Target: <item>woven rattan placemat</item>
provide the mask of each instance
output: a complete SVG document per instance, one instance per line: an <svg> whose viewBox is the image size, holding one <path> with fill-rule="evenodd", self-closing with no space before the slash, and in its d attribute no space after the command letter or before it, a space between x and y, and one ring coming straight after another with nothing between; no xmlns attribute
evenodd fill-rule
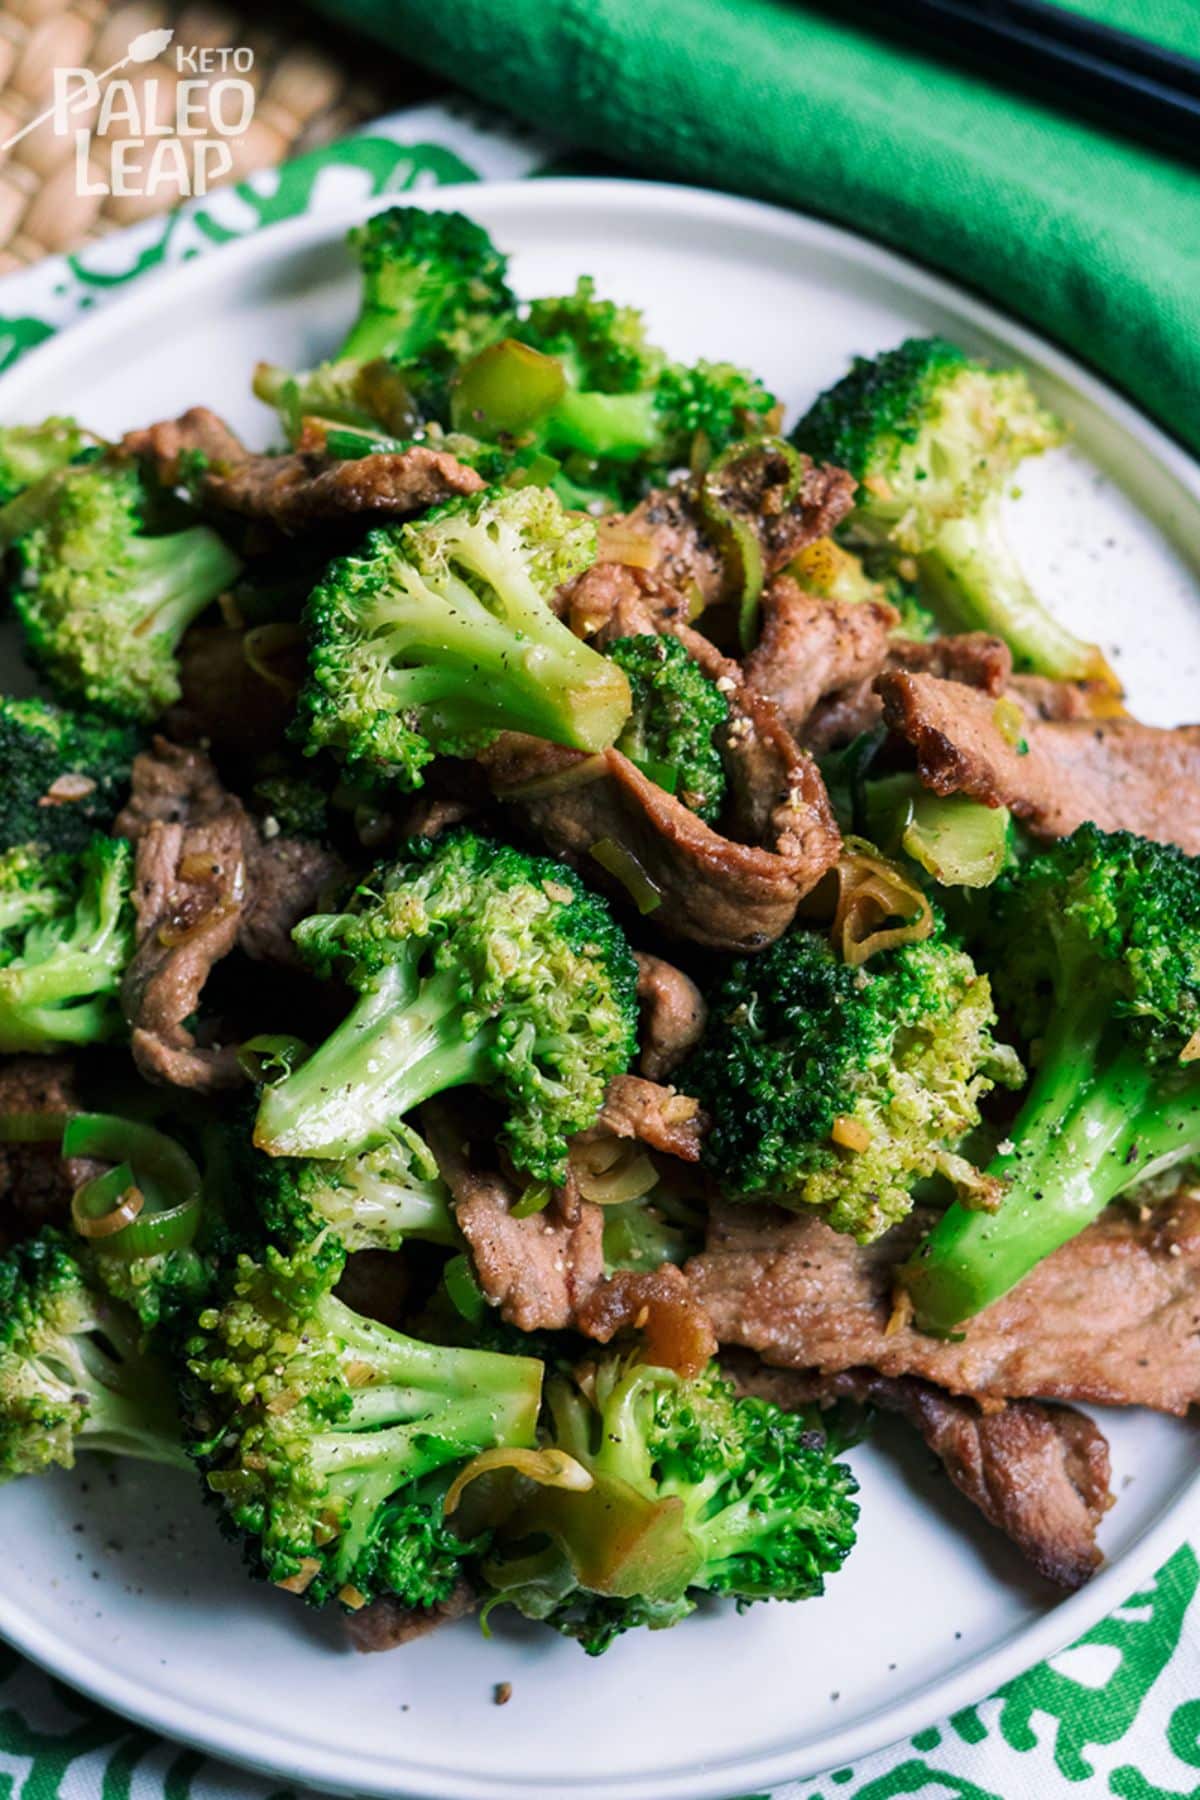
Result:
<svg viewBox="0 0 1200 1800"><path fill-rule="evenodd" d="M214 80L224 71L254 86L253 112L243 133L224 139L233 162L212 184L227 182L333 140L426 88L428 81L377 49L346 42L282 6L248 1L240 8L187 0L0 0L0 145L6 145L55 101L55 70L88 69L98 76L121 62L137 39L145 50L148 32L172 30L171 42L158 56L121 68L118 79L131 85L118 109L130 117L107 115L97 131L97 108L82 90L66 131L62 116L46 118L0 152L0 273L79 246L148 215L165 211L183 196L170 181L146 181L145 166L158 141L152 132L175 137L180 85L201 70ZM146 154L123 154L134 175L114 180L115 146L131 134L146 139ZM76 132L89 133L82 154ZM192 163L192 144L187 143L184 164Z"/></svg>

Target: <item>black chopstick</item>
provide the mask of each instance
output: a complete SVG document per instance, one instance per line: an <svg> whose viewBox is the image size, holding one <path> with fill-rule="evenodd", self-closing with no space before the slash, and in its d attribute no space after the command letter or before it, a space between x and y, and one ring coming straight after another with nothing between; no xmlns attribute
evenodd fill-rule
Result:
<svg viewBox="0 0 1200 1800"><path fill-rule="evenodd" d="M923 47L937 54L964 57L985 75L1006 77L1061 106L1084 111L1110 130L1142 138L1190 161L1200 162L1200 61L1043 0L864 0L848 10L866 14L872 25L904 38L917 34Z"/></svg>

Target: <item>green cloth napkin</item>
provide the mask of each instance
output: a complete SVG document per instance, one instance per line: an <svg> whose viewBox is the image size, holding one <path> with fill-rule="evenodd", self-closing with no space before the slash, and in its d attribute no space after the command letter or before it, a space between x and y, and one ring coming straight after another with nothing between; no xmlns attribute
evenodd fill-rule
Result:
<svg viewBox="0 0 1200 1800"><path fill-rule="evenodd" d="M791 0L443 0L314 0L321 10L430 64L460 85L579 146L597 149L640 171L753 194L829 217L899 249L1008 307L1076 352L1200 452L1200 171ZM1200 55L1200 7L1192 0L1088 0L1075 8Z"/></svg>

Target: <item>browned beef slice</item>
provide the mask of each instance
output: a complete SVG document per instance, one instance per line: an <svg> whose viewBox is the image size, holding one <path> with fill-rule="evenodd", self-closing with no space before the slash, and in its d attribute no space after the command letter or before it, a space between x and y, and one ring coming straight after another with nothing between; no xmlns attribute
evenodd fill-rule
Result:
<svg viewBox="0 0 1200 1800"><path fill-rule="evenodd" d="M423 1637L444 1624L453 1622L470 1614L478 1604L477 1596L465 1577L461 1577L449 1597L430 1608L408 1608L394 1596L386 1595L345 1617L346 1632L354 1649L363 1653L381 1652L397 1648Z"/></svg>
<svg viewBox="0 0 1200 1800"><path fill-rule="evenodd" d="M305 669L305 650L300 637L271 653L269 666L276 679L269 679L246 658L247 632L230 625L196 625L185 634L179 650L181 697L165 719L173 737L191 742L203 740L222 752L255 756L281 746Z"/></svg>
<svg viewBox="0 0 1200 1800"><path fill-rule="evenodd" d="M1108 1443L1091 1418L1069 1407L1018 1400L986 1413L971 1399L952 1396L920 1379L883 1377L869 1370L852 1370L831 1377L777 1370L738 1362L732 1370L740 1388L768 1399L787 1410L848 1398L902 1416L917 1430L965 1497L1008 1537L1045 1579L1070 1590L1080 1587L1104 1560L1095 1539L1098 1524L1112 1502Z"/></svg>
<svg viewBox="0 0 1200 1800"><path fill-rule="evenodd" d="M245 1079L233 1047L203 1047L183 1022L195 1012L211 967L238 946L254 958L289 966L295 959L289 933L301 917L314 910L341 872L339 860L317 844L282 838L264 841L239 801L224 790L210 761L202 752L182 749L162 739L135 760L130 801L115 823L136 845L134 900L137 918L137 948L122 983L122 1002L131 1030L131 1048L141 1071L150 1079L203 1088L227 1088Z"/></svg>
<svg viewBox="0 0 1200 1800"><path fill-rule="evenodd" d="M227 806L229 798L221 784L211 760L202 751L180 747L160 736L154 739L152 750L139 753L133 764L130 800L114 821L114 833L137 843L147 828L155 822L200 823L218 816Z"/></svg>
<svg viewBox="0 0 1200 1800"><path fill-rule="evenodd" d="M658 1082L674 1071L698 1041L704 1030L706 1010L699 988L690 977L663 958L640 952L636 954L638 969L637 993L641 1015L639 1067L643 1076Z"/></svg>
<svg viewBox="0 0 1200 1800"><path fill-rule="evenodd" d="M726 505L749 525L759 540L767 574L781 570L801 548L828 534L851 507L855 482L841 469L807 464L800 492L789 504L783 500L789 470L785 459L768 447L757 457L746 457L738 466L737 483L722 496ZM624 518L624 534L643 545L647 567L672 590L687 597L697 592L705 606L722 599L731 589L734 576L704 523L696 484L688 481L652 493Z"/></svg>
<svg viewBox="0 0 1200 1800"><path fill-rule="evenodd" d="M212 464L198 481L201 497L211 508L270 523L290 536L343 521L371 522L411 516L449 499L478 491L485 485L480 476L447 453L418 445L396 453L376 453L359 459L335 460L305 450L274 456L251 454L209 409L195 408L181 417L125 436L118 453L151 460L161 479L169 485L180 479L180 455L187 450L203 450Z"/></svg>
<svg viewBox="0 0 1200 1800"><path fill-rule="evenodd" d="M61 1160L58 1142L54 1140L0 1143L0 1243L36 1232L45 1224L64 1222L73 1191L91 1169L78 1159L69 1163ZM0 1113L44 1116L53 1124L62 1123L81 1106L73 1063L65 1056L11 1056L0 1062Z"/></svg>
<svg viewBox="0 0 1200 1800"><path fill-rule="evenodd" d="M181 478L180 458L186 453L201 453L217 471L225 471L247 460L250 452L216 414L204 406L192 407L176 419L162 421L127 433L118 446L118 455L150 463L159 481L166 487L174 486Z"/></svg>
<svg viewBox="0 0 1200 1800"><path fill-rule="evenodd" d="M874 728L881 722L883 710L874 677L888 669L937 675L1000 696L1012 682L1012 658L1004 641L980 631L922 641L892 637L881 664L858 680L822 696L797 734L806 747L819 754Z"/></svg>
<svg viewBox="0 0 1200 1800"><path fill-rule="evenodd" d="M937 793L964 792L990 806L1007 805L1038 837L1059 838L1089 819L1106 830L1126 829L1159 841L1176 843L1191 854L1200 853L1200 725L1166 730L1144 725L1132 719L1026 721L1019 744L1010 742L995 717L995 704L987 695L926 675L887 672L877 680L887 726L915 748L921 779Z"/></svg>
<svg viewBox="0 0 1200 1800"><path fill-rule="evenodd" d="M1006 688L1031 718L1047 721L1121 716L1122 710L1107 683L1097 680L1065 681L1043 676L1021 674L1011 676Z"/></svg>
<svg viewBox="0 0 1200 1800"><path fill-rule="evenodd" d="M1200 1398L1200 1198L1182 1193L1141 1215L1119 1204L1033 1270L1018 1286L966 1325L960 1342L932 1337L902 1323L891 1329L893 1276L932 1221L920 1211L871 1246L861 1247L812 1216L789 1215L775 1209L728 1205L712 1209L707 1250L685 1270L713 1322L719 1341L754 1350L773 1365L832 1373L866 1366L888 1376L918 1375L952 1392L989 1400L1036 1398L1138 1406L1182 1414Z"/></svg>
<svg viewBox="0 0 1200 1800"><path fill-rule="evenodd" d="M747 684L776 702L791 731L800 731L821 697L879 673L885 665L893 629L899 617L894 608L880 601L836 602L806 593L791 577L781 575L770 585L764 598L763 624L758 644L744 663Z"/></svg>
<svg viewBox="0 0 1200 1800"><path fill-rule="evenodd" d="M260 841L255 828L247 820L249 888L238 936L239 947L253 959L287 967L300 965L290 933L298 922L329 902L346 875L345 866L335 854L313 841L279 836Z"/></svg>
<svg viewBox="0 0 1200 1800"><path fill-rule="evenodd" d="M688 1162L698 1161L703 1138L710 1123L695 1099L644 1077L622 1074L610 1081L603 1107L595 1125L579 1135L581 1140L599 1134L637 1140L656 1150Z"/></svg>
<svg viewBox="0 0 1200 1800"><path fill-rule="evenodd" d="M593 639L602 649L618 637L671 631L689 620L689 599L653 570L644 570L613 561L599 560L559 593L559 605L573 632L580 637Z"/></svg>
<svg viewBox="0 0 1200 1800"><path fill-rule="evenodd" d="M134 897L137 921L137 947L122 982L122 1004L131 1028L131 1050L146 1078L207 1090L237 1085L245 1078L234 1047L202 1048L184 1022L196 1011L211 966L230 952L237 941L247 889L246 821L236 803L214 818L195 825L158 821L145 828L137 844Z"/></svg>
<svg viewBox="0 0 1200 1800"><path fill-rule="evenodd" d="M544 1211L522 1219L512 1218L512 1208L519 1196L512 1184L496 1169L480 1171L472 1166L466 1132L456 1106L434 1102L424 1109L425 1133L453 1197L457 1221L470 1249L477 1278L489 1302L498 1307L504 1320L522 1330L562 1329L572 1324L584 1299L604 1277L602 1242L603 1216L600 1207L584 1202L573 1207L569 1219L555 1199Z"/></svg>
<svg viewBox="0 0 1200 1800"><path fill-rule="evenodd" d="M772 826L776 841L771 849L725 839L641 773L624 755L612 748L592 763L598 778L570 786L571 773L585 761L584 755L515 734L506 734L484 755L495 794L510 803L556 854L579 858L595 878L598 869L588 852L603 839L615 843L633 859L659 897L653 921L666 932L720 949L755 950L776 939L790 922L799 903L836 861L841 842L817 767L807 757L793 765L792 784L774 806ZM552 784L540 792L519 790L549 777ZM563 775L569 785L552 785Z"/></svg>
<svg viewBox="0 0 1200 1800"><path fill-rule="evenodd" d="M672 1369L685 1378L699 1374L713 1357L717 1347L711 1325L680 1270L667 1263L652 1271L621 1270L595 1287L583 1303L577 1316L577 1328L587 1337L606 1345L624 1330L642 1333L644 1359L655 1366Z"/></svg>

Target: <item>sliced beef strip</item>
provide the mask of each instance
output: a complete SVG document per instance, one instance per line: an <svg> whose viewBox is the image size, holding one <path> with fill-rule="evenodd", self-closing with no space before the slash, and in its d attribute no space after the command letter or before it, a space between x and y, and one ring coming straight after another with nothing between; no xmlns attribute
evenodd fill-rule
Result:
<svg viewBox="0 0 1200 1800"><path fill-rule="evenodd" d="M619 562L599 560L561 591L558 600L559 607L575 635L594 641L598 648L605 649L616 639L624 636L670 632L689 621L688 598L655 571L636 568Z"/></svg>
<svg viewBox="0 0 1200 1800"><path fill-rule="evenodd" d="M544 1211L519 1220L511 1216L518 1192L499 1170L478 1170L472 1165L468 1132L454 1103L430 1103L422 1113L426 1135L454 1200L456 1219L470 1249L477 1277L489 1302L500 1309L502 1319L524 1331L570 1327L587 1295L604 1279L602 1209L586 1201L572 1208L568 1219L555 1199Z"/></svg>
<svg viewBox="0 0 1200 1800"><path fill-rule="evenodd" d="M46 1224L64 1224L73 1191L99 1167L85 1159L62 1160L58 1141L54 1138L42 1141L0 1143L0 1245L37 1232ZM0 1112L7 1114L34 1114L60 1125L82 1108L74 1063L66 1056L11 1056L0 1062Z"/></svg>
<svg viewBox="0 0 1200 1800"><path fill-rule="evenodd" d="M579 1310L577 1325L584 1335L602 1344L609 1344L621 1331L632 1330L642 1333L644 1360L656 1366L671 1369L686 1378L699 1374L716 1353L716 1340L710 1323L680 1270L668 1263L652 1271L621 1270L593 1289Z"/></svg>
<svg viewBox="0 0 1200 1800"><path fill-rule="evenodd" d="M211 968L238 946L255 959L293 965L292 928L339 878L342 865L326 849L307 841L278 838L265 841L239 801L224 790L207 756L157 739L153 750L135 759L131 797L115 826L136 845L134 896L138 944L122 983L122 1004L131 1028L131 1047L138 1066L149 1079L204 1089L230 1088L245 1079L233 1046L202 1046L184 1022L196 1011Z"/></svg>
<svg viewBox="0 0 1200 1800"><path fill-rule="evenodd" d="M775 701L791 731L801 731L821 697L877 675L887 662L892 633L899 616L891 605L878 601L837 602L806 593L794 579L784 574L768 586L763 603L763 622L759 641L744 663L745 680L753 689Z"/></svg>
<svg viewBox="0 0 1200 1800"><path fill-rule="evenodd" d="M1115 717L1122 715L1123 710L1107 683L1097 680L1066 681L1044 676L1022 674L1012 676L1006 689L1018 702L1030 718L1045 721Z"/></svg>
<svg viewBox="0 0 1200 1800"><path fill-rule="evenodd" d="M368 524L409 517L452 498L477 492L485 485L481 477L447 453L424 446L338 461L307 450L271 456L251 453L208 408L193 408L179 418L125 435L117 454L150 461L159 479L168 487L179 482L181 454L201 450L211 462L196 484L201 501L212 509L266 522L290 537L341 523Z"/></svg>
<svg viewBox="0 0 1200 1800"><path fill-rule="evenodd" d="M638 1076L622 1074L610 1081L602 1109L596 1123L576 1141L607 1135L628 1140L636 1140L662 1153L692 1163L699 1161L700 1147L710 1122L696 1100L671 1088Z"/></svg>
<svg viewBox="0 0 1200 1800"><path fill-rule="evenodd" d="M739 464L736 484L722 496L729 509L745 520L760 542L766 573L777 573L805 546L829 534L852 505L855 482L844 470L807 463L801 488L793 502L783 503L789 469L784 458L767 447L759 457L747 457ZM704 607L730 596L735 578L704 520L697 483L686 481L653 492L620 521L613 520L605 531L639 543L648 570L671 591L687 600L697 594Z"/></svg>
<svg viewBox="0 0 1200 1800"><path fill-rule="evenodd" d="M639 952L636 956L638 970L637 993L641 1015L639 1067L642 1075L653 1081L660 1081L671 1074L683 1061L702 1035L706 1019L706 1007L699 989L690 977L663 958Z"/></svg>
<svg viewBox="0 0 1200 1800"><path fill-rule="evenodd" d="M299 635L272 656L271 668L277 679L269 679L246 659L246 632L237 626L223 625L194 625L183 637L179 652L181 697L166 716L165 724L173 739L210 744L219 752L252 757L281 747L305 670L305 650Z"/></svg>
<svg viewBox="0 0 1200 1800"><path fill-rule="evenodd" d="M1181 1415L1200 1399L1200 1197L1182 1192L1143 1213L1118 1204L967 1325L959 1341L929 1336L892 1317L894 1269L910 1255L934 1216L919 1210L873 1245L863 1248L814 1217L728 1204L713 1208L706 1251L688 1264L685 1272L714 1325L720 1343L752 1349L771 1365L830 1373L867 1367L889 1377L919 1376L953 1393L972 1396L983 1403L1034 1397L1107 1405L1138 1405Z"/></svg>
<svg viewBox="0 0 1200 1800"><path fill-rule="evenodd" d="M236 804L212 819L193 825L161 821L148 825L137 843L134 895L138 946L122 980L121 999L131 1030L131 1049L138 1067L148 1079L209 1091L239 1085L245 1078L234 1046L202 1047L184 1022L196 1011L211 968L236 946L247 894L246 821Z"/></svg>
<svg viewBox="0 0 1200 1800"><path fill-rule="evenodd" d="M156 822L204 823L224 812L230 800L209 757L200 750L181 747L160 736L155 738L151 750L139 753L133 763L130 799L114 821L114 833L137 844L148 828Z"/></svg>
<svg viewBox="0 0 1200 1800"><path fill-rule="evenodd" d="M952 1482L989 1522L1009 1537L1041 1576L1058 1586L1073 1590L1083 1585L1104 1559L1095 1539L1098 1525L1112 1501L1108 1441L1090 1418L1070 1407L1019 1400L984 1413L973 1400L949 1395L921 1379L885 1377L866 1369L825 1376L776 1370L738 1360L730 1370L742 1391L757 1394L787 1410L848 1399L899 1415L912 1425L945 1468Z"/></svg>
<svg viewBox="0 0 1200 1800"><path fill-rule="evenodd" d="M1037 837L1056 839L1089 819L1105 830L1126 829L1157 841L1175 843L1191 854L1200 853L1200 725L1161 730L1124 717L1101 720L1026 720L1019 743L1011 743L995 717L995 701L966 687L929 676L896 672L882 675L877 682L888 727L914 747L921 780L940 795L961 791L991 806L1007 805Z"/></svg>
<svg viewBox="0 0 1200 1800"><path fill-rule="evenodd" d="M301 966L291 935L299 921L326 906L346 877L346 867L335 853L312 840L283 837L260 838L256 827L247 819L249 890L239 929L238 947L254 960L288 968Z"/></svg>
<svg viewBox="0 0 1200 1800"><path fill-rule="evenodd" d="M883 709L874 678L890 669L931 674L1000 696L1012 682L1012 656L1003 641L984 632L970 632L921 641L903 638L892 638L880 663L854 683L824 692L797 733L803 745L820 755L881 724Z"/></svg>
<svg viewBox="0 0 1200 1800"><path fill-rule="evenodd" d="M424 1637L437 1628L468 1616L478 1606L478 1597L466 1577L460 1577L448 1598L429 1608L407 1608L396 1596L386 1595L345 1617L345 1627L350 1643L357 1652L370 1653L392 1650Z"/></svg>
<svg viewBox="0 0 1200 1800"><path fill-rule="evenodd" d="M630 856L659 896L653 920L665 932L722 950L751 950L763 947L785 931L799 903L836 861L841 841L817 767L807 757L793 765L792 784L774 806L772 821L775 843L770 849L724 838L638 770L621 752L611 748L593 763L596 778L572 784L572 776L587 759L581 754L516 734L504 734L483 756L494 790L555 853L581 860L595 879L598 867L588 853L603 839L614 843ZM520 792L528 783L548 783L540 792Z"/></svg>

